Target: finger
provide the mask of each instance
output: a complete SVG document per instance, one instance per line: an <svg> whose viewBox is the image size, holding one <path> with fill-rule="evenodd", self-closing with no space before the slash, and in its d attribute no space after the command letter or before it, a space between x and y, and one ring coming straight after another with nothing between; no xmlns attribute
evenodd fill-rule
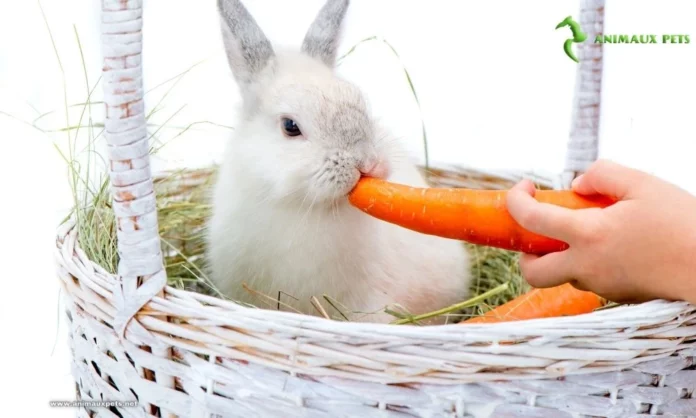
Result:
<svg viewBox="0 0 696 418"><path fill-rule="evenodd" d="M524 228L537 234L571 243L579 237L582 232L583 226L580 212L547 203L540 203L532 196L523 184L519 184L508 191L506 199L506 207L513 219Z"/></svg>
<svg viewBox="0 0 696 418"><path fill-rule="evenodd" d="M568 252L564 251L539 256L528 254L523 254L520 258L519 263L521 272L523 277L532 287L539 288L545 288L558 286L574 279L572 260L569 259Z"/></svg>
<svg viewBox="0 0 696 418"><path fill-rule="evenodd" d="M535 185L529 180L525 179L523 179L514 186L511 190L522 191L523 191L533 196L534 196L536 189Z"/></svg>
<svg viewBox="0 0 696 418"><path fill-rule="evenodd" d="M647 178L647 174L643 172L623 166L607 160L598 160L588 169L586 173L575 179L572 184L572 188L576 193L584 195L603 195L612 197L621 200L630 198L637 186Z"/></svg>

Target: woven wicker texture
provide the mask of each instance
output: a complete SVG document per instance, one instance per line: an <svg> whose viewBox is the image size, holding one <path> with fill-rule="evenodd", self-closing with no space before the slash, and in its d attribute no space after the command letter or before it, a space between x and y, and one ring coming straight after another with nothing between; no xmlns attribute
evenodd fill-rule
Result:
<svg viewBox="0 0 696 418"><path fill-rule="evenodd" d="M167 281L163 266L156 211L156 197L154 193L149 158L149 145L145 119L143 94L141 57L142 47L142 5L140 1L127 1L103 0L102 39L104 60L103 75L103 85L106 109L105 136L108 143L113 202L118 228L118 249L120 257L119 271L121 286L117 287L115 298L119 307L119 312L116 318L116 328L121 335L127 323L153 295L159 292ZM138 288L138 281L142 276L144 284Z"/></svg>
<svg viewBox="0 0 696 418"><path fill-rule="evenodd" d="M566 159L566 170L578 172L583 172L597 159L599 150L599 131L603 57L603 45L594 43L595 36L603 33L605 0L581 0L578 22L587 36L587 41L580 43L574 44L577 49L577 56L579 61L576 76L575 96L573 103L573 115Z"/></svg>
<svg viewBox="0 0 696 418"><path fill-rule="evenodd" d="M57 234L56 260L65 296L78 397L85 400L138 401L138 407L79 409L79 417L535 417L585 417L696 416L696 399L690 399L696 384L695 370L696 306L660 301L599 311L589 315L512 323L418 327L341 322L284 312L249 308L201 294L166 287L158 233L155 195L149 165L142 95L141 58L141 1L102 0L105 66L106 135L110 148L111 172L121 260L117 276L88 259L79 246L74 220L62 225ZM484 173L451 168L432 170L430 178L434 185L504 187L520 178L520 173ZM181 177L171 190L184 194L201 181L199 174ZM546 187L558 187L563 179L530 176Z"/></svg>
<svg viewBox="0 0 696 418"><path fill-rule="evenodd" d="M102 0L102 51L104 60L102 85L106 110L104 135L107 141L114 211L117 223L118 250L120 258L117 283L113 288L113 300L116 310L113 326L119 337L123 337L127 325L147 342L153 352L161 356L170 356L168 347L153 337L136 321L130 321L153 296L160 294L166 283L166 273L163 265L156 209L156 198L153 187L149 155L149 136L147 132L142 77L142 2L138 0ZM174 387L174 379L161 372L157 377L158 383L167 387Z"/></svg>
<svg viewBox="0 0 696 418"><path fill-rule="evenodd" d="M209 416L210 412L223 416L341 416L562 417L566 416L621 417L650 413L672 416L695 416L696 400L689 399L696 384L696 370L692 370L696 329L696 308L684 303L655 302L600 311L590 315L504 324L430 327L395 326L339 322L283 312L246 308L206 295L169 288L146 304L129 326L123 341L113 328L117 308L112 294L119 280L88 259L77 244L77 231L71 223L60 229L57 244L60 277L68 300L74 372L82 399L133 400L135 392L144 411L122 408L122 416L140 416L145 412L155 414L152 404L183 417ZM506 173L496 182L493 175L469 173L458 176L451 170L433 170L430 179L434 184L507 186L522 174ZM180 175L166 190L183 196L205 180L210 171ZM150 352L145 346L173 347L171 359ZM175 377L175 389L154 382L162 375Z"/></svg>

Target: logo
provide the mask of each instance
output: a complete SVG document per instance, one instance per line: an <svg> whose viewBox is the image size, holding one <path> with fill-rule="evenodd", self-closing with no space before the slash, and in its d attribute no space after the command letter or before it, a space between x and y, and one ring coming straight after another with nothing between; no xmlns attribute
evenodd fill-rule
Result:
<svg viewBox="0 0 696 418"><path fill-rule="evenodd" d="M629 35L625 34L618 35L614 34L612 35L597 35L594 42L596 43L607 44L609 43L614 44L624 43L635 44L658 44L658 36L654 34ZM687 34L665 34L661 36L661 44L690 44L690 36Z"/></svg>
<svg viewBox="0 0 696 418"><path fill-rule="evenodd" d="M689 44L691 40L689 34L664 34L658 37L656 34L597 34L594 40L594 44L685 44ZM569 27L572 37L565 40L563 48L567 56L577 64L579 61L572 48L573 44L578 43L582 43L587 40L588 36L581 28L579 23L573 20L572 16L568 16L556 26L556 30L563 27Z"/></svg>
<svg viewBox="0 0 696 418"><path fill-rule="evenodd" d="M564 43L564 50L567 56L572 60L577 63L579 62L572 49L572 44L584 42L587 38L587 34L583 32L579 24L573 20L571 16L568 16L556 26L556 30L557 29L567 26L571 29L572 38L568 38Z"/></svg>

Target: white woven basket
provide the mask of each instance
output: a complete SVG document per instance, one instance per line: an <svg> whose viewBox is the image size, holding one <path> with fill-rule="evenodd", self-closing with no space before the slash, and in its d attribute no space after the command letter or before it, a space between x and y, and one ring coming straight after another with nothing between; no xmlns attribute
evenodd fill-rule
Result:
<svg viewBox="0 0 696 418"><path fill-rule="evenodd" d="M118 229L119 274L115 276L87 258L79 246L74 221L60 226L57 242L58 273L65 291L77 395L81 400L137 401L138 406L88 407L77 410L80 417L524 417L548 418L581 417L696 416L696 399L690 399L696 384L696 370L691 369L696 355L696 308L686 303L660 301L605 310L581 316L508 323L419 327L341 322L284 312L247 308L209 296L168 287L163 266L145 126L141 69L141 0L103 0L102 22L105 64L106 137L110 148L111 178ZM522 174L480 173L469 173L484 187L500 186L500 180L516 181ZM450 171L439 171L432 178L441 185L461 185L461 178ZM559 179L536 179L550 187L559 187Z"/></svg>

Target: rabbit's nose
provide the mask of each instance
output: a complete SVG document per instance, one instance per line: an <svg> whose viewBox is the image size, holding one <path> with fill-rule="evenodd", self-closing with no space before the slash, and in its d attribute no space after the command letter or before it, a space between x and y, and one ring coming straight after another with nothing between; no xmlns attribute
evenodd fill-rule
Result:
<svg viewBox="0 0 696 418"><path fill-rule="evenodd" d="M368 177L378 178L385 179L389 176L390 170L388 163L381 161L376 161L368 165L364 165L360 170L361 174Z"/></svg>

